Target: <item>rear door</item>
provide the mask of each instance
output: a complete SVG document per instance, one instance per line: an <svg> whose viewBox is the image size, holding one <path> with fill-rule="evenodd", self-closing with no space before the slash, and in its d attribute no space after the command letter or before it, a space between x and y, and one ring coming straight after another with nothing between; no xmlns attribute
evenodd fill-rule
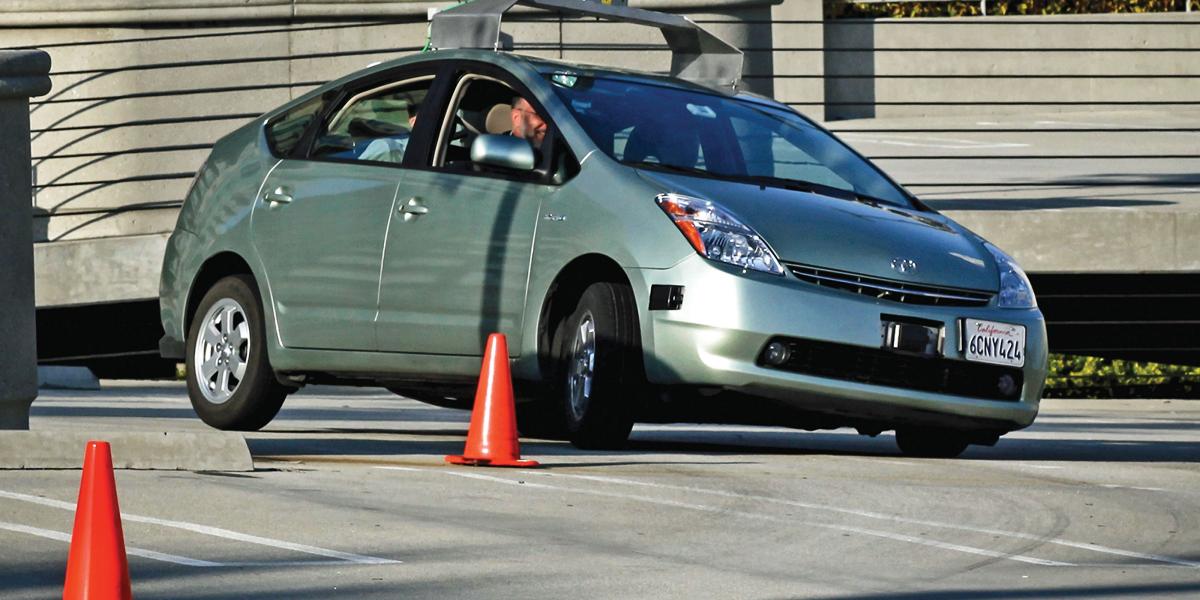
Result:
<svg viewBox="0 0 1200 600"><path fill-rule="evenodd" d="M309 151L282 160L268 176L253 210L252 226L255 243L265 269L282 342L287 347L344 350L377 350L374 322L378 304L379 273L388 221L403 172L401 164L413 121L434 80L434 72L426 69L406 72L348 87L322 111L322 119L309 134Z"/></svg>

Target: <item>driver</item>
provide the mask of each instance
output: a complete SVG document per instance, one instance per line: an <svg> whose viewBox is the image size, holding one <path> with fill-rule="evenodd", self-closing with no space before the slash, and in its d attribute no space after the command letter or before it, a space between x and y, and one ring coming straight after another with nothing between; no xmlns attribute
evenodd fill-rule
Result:
<svg viewBox="0 0 1200 600"><path fill-rule="evenodd" d="M528 101L520 96L513 98L511 116L512 126L511 135L527 140L536 149L540 149L545 137L547 126L545 121Z"/></svg>

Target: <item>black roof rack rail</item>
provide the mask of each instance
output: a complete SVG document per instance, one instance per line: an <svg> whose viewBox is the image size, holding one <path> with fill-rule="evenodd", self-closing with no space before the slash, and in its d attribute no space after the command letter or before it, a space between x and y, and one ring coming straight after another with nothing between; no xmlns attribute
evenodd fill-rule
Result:
<svg viewBox="0 0 1200 600"><path fill-rule="evenodd" d="M686 17L614 4L605 4L592 0L475 0L437 13L432 20L430 46L436 50L459 49L503 50L500 28L503 15L516 6L532 7L574 16L583 16L655 27L659 28L672 52L671 76L711 86L735 89L741 80L743 68L743 52L697 25Z"/></svg>

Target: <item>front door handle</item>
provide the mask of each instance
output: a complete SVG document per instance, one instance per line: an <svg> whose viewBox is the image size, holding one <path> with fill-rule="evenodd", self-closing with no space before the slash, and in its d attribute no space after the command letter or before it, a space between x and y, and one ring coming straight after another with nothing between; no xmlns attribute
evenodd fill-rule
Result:
<svg viewBox="0 0 1200 600"><path fill-rule="evenodd" d="M279 187L272 191L268 191L263 194L263 200L273 206L279 204L287 204L292 202L293 198L284 187Z"/></svg>
<svg viewBox="0 0 1200 600"><path fill-rule="evenodd" d="M402 214L405 221L410 221L429 212L429 208L423 205L418 197L414 197L398 207L398 211Z"/></svg>

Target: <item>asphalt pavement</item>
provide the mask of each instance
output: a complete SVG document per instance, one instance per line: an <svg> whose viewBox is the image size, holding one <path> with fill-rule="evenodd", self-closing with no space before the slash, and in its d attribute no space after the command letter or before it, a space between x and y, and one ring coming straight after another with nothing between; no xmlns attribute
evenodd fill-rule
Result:
<svg viewBox="0 0 1200 600"><path fill-rule="evenodd" d="M469 413L436 408L375 389L312 387L292 397L265 431L247 435L257 470L251 473L123 471L116 472L135 597L142 598L676 598L1096 598L1197 597L1200 588L1200 401L1047 401L1034 427L1005 437L995 448L972 447L958 460L921 460L900 456L889 434L867 439L844 430L812 433L772 428L696 425L638 426L626 451L581 451L559 442L523 439L524 456L542 461L544 468L511 470L450 467L441 458L461 451ZM0 471L0 598L53 598L61 593L79 471ZM37 430L108 431L197 431L205 428L193 414L181 383L107 383L97 392L44 391L33 407L32 427Z"/></svg>

